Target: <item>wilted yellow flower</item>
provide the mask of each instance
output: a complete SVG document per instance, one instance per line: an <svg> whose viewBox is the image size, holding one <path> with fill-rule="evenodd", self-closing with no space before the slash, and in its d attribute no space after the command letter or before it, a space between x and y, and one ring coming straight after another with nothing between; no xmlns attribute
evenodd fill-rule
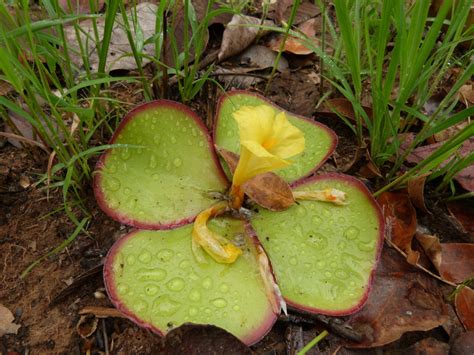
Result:
<svg viewBox="0 0 474 355"><path fill-rule="evenodd" d="M305 144L305 139L303 133L289 122L284 111L277 114L271 106L264 105L252 107L250 106L243 106L232 115L238 124L240 137L240 158L233 177L233 186L239 186L251 178L259 174L275 170L291 164L287 159L300 153L304 150Z"/></svg>
<svg viewBox="0 0 474 355"><path fill-rule="evenodd" d="M192 232L193 248L193 252L199 261L199 256L197 248L197 245L201 247L218 263L232 263L242 254L242 250L225 238L218 234L210 230L207 226L207 221L211 218L225 211L227 207L227 202L221 202L205 210L198 215L194 223Z"/></svg>

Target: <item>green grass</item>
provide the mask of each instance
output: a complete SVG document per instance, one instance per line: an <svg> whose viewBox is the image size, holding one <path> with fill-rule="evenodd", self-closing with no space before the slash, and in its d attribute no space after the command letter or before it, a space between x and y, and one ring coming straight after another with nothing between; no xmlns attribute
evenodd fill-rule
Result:
<svg viewBox="0 0 474 355"><path fill-rule="evenodd" d="M473 114L473 107L457 110L457 93L460 87L474 75L474 64L469 62L473 53L472 49L463 56L457 55L456 46L474 40L474 28L466 28L465 24L471 2L467 0L455 1L445 1L436 16L432 18L428 16L430 1L416 1L411 8L402 0L387 1L363 0L348 1L334 0L336 23L332 25L327 11L323 14L328 21L327 29L332 38L334 55L330 55L304 35L296 31L290 32L319 56L324 64L324 78L330 81L336 90L352 103L355 114L356 124L344 120L354 132L358 141L362 146L367 131L371 158L385 173L386 182L390 189L425 170L416 165L402 177L397 177L407 155L434 134L465 120ZM453 66L461 68L461 74L451 89L445 96L434 113L428 117L423 113L423 104L442 88L443 78ZM452 138L443 145L438 153L429 159L426 165L436 172L431 178L440 177L440 156L448 157L451 144L461 145L457 139ZM446 187L452 180L453 176L473 160L471 155L450 166L451 170L442 180L441 187ZM410 131L416 131L415 141L401 154L399 149L401 142L398 135ZM373 117L369 117L362 106L363 87L369 87L373 113ZM473 135L472 128L467 128L460 137L466 140ZM339 27L339 35L335 29Z"/></svg>

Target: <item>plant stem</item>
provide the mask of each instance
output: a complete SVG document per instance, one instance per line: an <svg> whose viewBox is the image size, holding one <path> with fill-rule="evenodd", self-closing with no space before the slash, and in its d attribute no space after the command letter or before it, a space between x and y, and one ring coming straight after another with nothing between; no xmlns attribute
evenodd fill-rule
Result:
<svg viewBox="0 0 474 355"><path fill-rule="evenodd" d="M244 198L244 193L240 185L235 185L233 184L230 191L230 204L231 208L238 210L242 205Z"/></svg>

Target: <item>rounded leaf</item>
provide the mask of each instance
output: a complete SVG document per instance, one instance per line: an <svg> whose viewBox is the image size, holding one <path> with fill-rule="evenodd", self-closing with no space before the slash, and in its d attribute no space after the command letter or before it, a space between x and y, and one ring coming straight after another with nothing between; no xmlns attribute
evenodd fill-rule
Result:
<svg viewBox="0 0 474 355"><path fill-rule="evenodd" d="M251 106L268 105L277 111L285 111L287 114L289 122L303 132L305 137L305 150L301 154L289 159L293 164L274 172L283 177L288 183L294 181L309 175L322 165L335 149L337 142L337 136L332 130L322 124L301 116L287 112L265 98L255 93L237 90L224 94L220 99L218 104L216 120L214 130L214 138L215 142L219 147L240 155L239 131L237 123L233 117L233 113L240 109L243 106Z"/></svg>
<svg viewBox="0 0 474 355"><path fill-rule="evenodd" d="M203 253L206 263L199 263L193 256L191 238L191 226L186 226L172 230L158 231L138 231L128 234L114 244L106 259L104 267L104 276L107 292L114 305L125 315L138 324L162 335L174 328L188 322L199 324L210 324L223 328L249 345L255 343L270 330L277 317L273 305L278 298L273 291L269 293L259 270L259 265L255 256L257 246L252 239L244 238L245 228L242 221L218 218L211 221L208 226L219 234L237 241L242 245L243 253L234 264L222 264L214 262L207 254Z"/></svg>
<svg viewBox="0 0 474 355"><path fill-rule="evenodd" d="M108 215L122 223L145 229L165 229L191 222L197 214L214 203L213 192L223 192L228 184L221 169L207 131L197 115L185 106L176 102L160 100L139 106L127 114L116 131L110 143L120 145L105 152L98 162L94 179L94 191L99 205Z"/></svg>
<svg viewBox="0 0 474 355"><path fill-rule="evenodd" d="M314 201L298 201L298 204L283 212L273 212L260 208L251 223L267 253L273 267L277 282L288 305L304 311L333 315L344 315L352 313L360 309L367 299L371 281L383 242L384 224L380 209L365 186L359 181L349 176L337 174L328 174L310 178L300 183L295 190L322 190L328 188L334 188L347 193L347 205L340 206L326 202Z"/></svg>

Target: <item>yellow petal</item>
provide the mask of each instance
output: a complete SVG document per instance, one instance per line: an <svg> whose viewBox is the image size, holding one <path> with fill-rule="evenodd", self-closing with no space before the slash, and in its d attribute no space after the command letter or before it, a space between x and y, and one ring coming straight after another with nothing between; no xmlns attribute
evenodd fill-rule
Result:
<svg viewBox="0 0 474 355"><path fill-rule="evenodd" d="M264 105L254 107L252 106L244 106L232 114L237 123L239 128L239 133L241 141L244 140L252 140L261 144L265 138L271 134L271 131L274 120L275 112L270 106Z"/></svg>
<svg viewBox="0 0 474 355"><path fill-rule="evenodd" d="M304 151L305 145L305 139L303 133L289 122L284 111L275 116L272 138L269 138L277 142L268 150L273 154L279 156L284 159L294 156Z"/></svg>
<svg viewBox="0 0 474 355"><path fill-rule="evenodd" d="M197 216L193 226L192 234L193 242L193 251L198 261L202 262L202 256L199 255L196 244L203 248L216 262L223 263L233 263L242 253L241 249L236 246L227 239L212 231L207 226L208 219L225 210L227 206L227 202L221 202L202 212Z"/></svg>
<svg viewBox="0 0 474 355"><path fill-rule="evenodd" d="M286 166L290 164L286 159L302 152L305 146L305 141L303 133L289 122L284 111L275 115L274 109L266 105L252 107L244 106L234 113L233 115L238 124L239 128L241 151L240 159L233 178L233 185L240 185L249 179L259 174L275 170Z"/></svg>
<svg viewBox="0 0 474 355"><path fill-rule="evenodd" d="M233 177L233 185L239 186L256 175L275 170L289 165L290 163L274 155L269 154L266 150L259 145L253 142L244 142L246 143L241 145L241 153L239 161Z"/></svg>

